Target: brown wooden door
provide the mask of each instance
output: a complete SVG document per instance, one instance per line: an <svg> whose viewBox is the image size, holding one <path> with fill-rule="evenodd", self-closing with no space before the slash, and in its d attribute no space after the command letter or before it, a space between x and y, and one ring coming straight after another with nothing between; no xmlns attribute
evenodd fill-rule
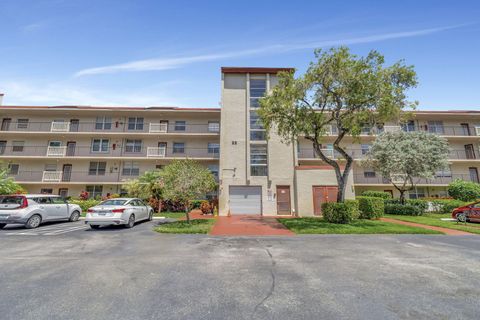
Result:
<svg viewBox="0 0 480 320"><path fill-rule="evenodd" d="M291 205L290 190L290 186L277 186L276 188L277 200L277 214L282 215L290 215L291 213Z"/></svg>
<svg viewBox="0 0 480 320"><path fill-rule="evenodd" d="M313 189L314 214L315 215L322 215L322 211L321 207L322 203L327 202L336 202L337 198L338 191L338 187L334 186L314 186Z"/></svg>
<svg viewBox="0 0 480 320"><path fill-rule="evenodd" d="M65 164L63 165L62 174L62 182L67 182L71 181L72 171L72 165L70 164Z"/></svg>
<svg viewBox="0 0 480 320"><path fill-rule="evenodd" d="M75 156L76 142L74 141L69 141L68 143L67 141L66 156L71 157Z"/></svg>

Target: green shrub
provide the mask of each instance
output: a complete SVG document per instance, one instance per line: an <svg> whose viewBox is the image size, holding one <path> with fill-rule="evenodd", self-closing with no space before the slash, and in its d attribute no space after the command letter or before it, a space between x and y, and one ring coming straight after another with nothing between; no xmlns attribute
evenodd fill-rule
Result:
<svg viewBox="0 0 480 320"><path fill-rule="evenodd" d="M480 184L473 182L456 179L456 180L449 184L448 189L448 194L455 199L468 202L476 201L475 200L480 198Z"/></svg>
<svg viewBox="0 0 480 320"><path fill-rule="evenodd" d="M406 199L406 203L404 204L408 205L418 207L421 212L424 213L428 208L428 201L417 199ZM390 200L385 200L385 205L392 204L396 204L401 205L401 203L399 199L388 199Z"/></svg>
<svg viewBox="0 0 480 320"><path fill-rule="evenodd" d="M323 217L327 222L334 223L343 224L347 224L351 222L359 216L359 208L358 201L354 200L346 200L344 203L328 202L322 204L322 209Z"/></svg>
<svg viewBox="0 0 480 320"><path fill-rule="evenodd" d="M367 191L362 192L362 196L369 197L373 197L385 199L385 200L393 198L391 197L393 196L389 193L388 192L376 191L367 190Z"/></svg>
<svg viewBox="0 0 480 320"><path fill-rule="evenodd" d="M206 200L193 200L191 201L190 202L190 207L192 210L195 209L200 209L202 202Z"/></svg>
<svg viewBox="0 0 480 320"><path fill-rule="evenodd" d="M455 208L463 206L467 204L468 204L468 202L460 201L461 200L447 199L434 199L430 201L432 204L434 212L444 214L450 214Z"/></svg>
<svg viewBox="0 0 480 320"><path fill-rule="evenodd" d="M384 213L384 199L377 197L360 196L355 198L359 201L360 219L377 219L381 217Z"/></svg>
<svg viewBox="0 0 480 320"><path fill-rule="evenodd" d="M75 204L79 205L81 207L82 211L82 212L86 212L89 208L94 206L100 203L101 202L100 200L92 199L83 200L81 199L70 199L68 202L68 203Z"/></svg>
<svg viewBox="0 0 480 320"><path fill-rule="evenodd" d="M400 215L405 215L418 216L423 214L424 212L420 207L413 205L408 204L404 205L398 204L385 204L385 208L384 210L385 214Z"/></svg>

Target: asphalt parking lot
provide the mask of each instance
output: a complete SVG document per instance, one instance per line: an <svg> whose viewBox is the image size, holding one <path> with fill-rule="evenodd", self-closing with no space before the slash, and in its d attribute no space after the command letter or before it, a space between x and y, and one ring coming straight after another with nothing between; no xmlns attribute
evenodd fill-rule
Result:
<svg viewBox="0 0 480 320"><path fill-rule="evenodd" d="M322 235L314 236L229 238L194 235L163 235L152 231L155 222L140 223L131 229L113 227L91 230L80 221L75 223L55 223L42 226L34 231L16 227L0 230L1 255L0 260L0 319L278 319L478 319L480 312L480 236L426 236L422 235L382 236L352 236Z"/></svg>

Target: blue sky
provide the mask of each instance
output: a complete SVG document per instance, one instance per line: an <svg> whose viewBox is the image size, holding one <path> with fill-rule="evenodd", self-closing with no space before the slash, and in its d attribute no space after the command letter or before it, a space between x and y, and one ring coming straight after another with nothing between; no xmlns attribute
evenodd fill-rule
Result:
<svg viewBox="0 0 480 320"><path fill-rule="evenodd" d="M347 44L355 54L364 55L373 48L385 54L388 64L402 59L415 66L420 82L418 87L410 92L410 99L420 101L420 110L480 109L480 1L353 1L246 1L159 1L133 0L129 1L53 0L0 0L0 92L5 93L4 105L101 105L218 107L220 98L220 66L248 66L295 67L301 74L313 58L313 48Z"/></svg>

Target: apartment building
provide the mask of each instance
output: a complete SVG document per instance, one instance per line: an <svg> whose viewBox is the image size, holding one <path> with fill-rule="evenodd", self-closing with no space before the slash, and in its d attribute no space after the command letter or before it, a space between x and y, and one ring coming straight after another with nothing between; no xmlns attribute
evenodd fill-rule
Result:
<svg viewBox="0 0 480 320"><path fill-rule="evenodd" d="M121 186L126 180L134 178L146 171L162 167L173 159L190 158L197 160L211 170L218 179L219 211L221 215L239 214L288 215L294 214L304 216L321 214L321 203L336 199L337 185L334 171L314 154L312 144L302 137L286 145L272 132L268 139L257 115L258 100L277 84L277 73L288 68L236 68L224 67L222 71L221 90L222 108L173 108L157 107L135 108L65 106L41 107L19 106L0 106L0 160L9 164L11 175L29 191L75 196L85 189L93 196L121 192ZM427 131L444 137L451 143L450 167L437 173L433 179L419 179L415 190L409 193L410 198L445 196L448 184L456 178L479 182L480 154L480 111L417 111L408 123L388 123L376 128L364 127L359 144L347 137L344 144L356 161L347 183L346 198L352 198L366 190L379 190L398 195L393 186L377 173L360 165L376 136L385 131ZM324 151L332 158L342 161L333 149L336 128L332 127L324 140Z"/></svg>
<svg viewBox="0 0 480 320"><path fill-rule="evenodd" d="M164 166L173 159L192 158L202 163L218 176L220 124L220 109L150 108L79 107L71 106L44 107L0 106L0 161L8 163L11 175L31 193L52 193L77 197L81 191L88 191L92 196L121 193L121 185L127 180L136 178L143 172Z"/></svg>

